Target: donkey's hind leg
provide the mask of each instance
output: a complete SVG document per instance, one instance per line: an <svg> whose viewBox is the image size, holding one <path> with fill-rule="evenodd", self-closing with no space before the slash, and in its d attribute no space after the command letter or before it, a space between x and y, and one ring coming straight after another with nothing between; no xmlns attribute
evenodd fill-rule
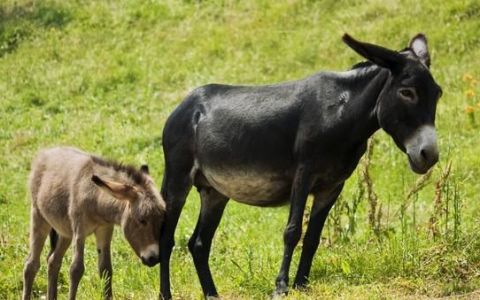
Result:
<svg viewBox="0 0 480 300"><path fill-rule="evenodd" d="M198 118L193 117L198 115L192 107L181 105L169 118L165 124L162 139L165 161L165 170L161 190L161 194L166 203L166 210L165 219L162 227L160 241L160 298L167 299L172 299L170 285L170 258L174 245L174 235L180 215L192 185L192 178L194 174L194 162L195 134L194 123L198 122ZM190 102L196 100L192 98Z"/></svg>
<svg viewBox="0 0 480 300"><path fill-rule="evenodd" d="M160 239L160 299L166 299L168 300L172 298L170 286L170 258L174 245L174 235L179 218L189 192L191 188L191 181L189 173L189 168L178 168L174 171L169 166L167 161L162 186L162 195L166 202L167 206L167 211Z"/></svg>
<svg viewBox="0 0 480 300"><path fill-rule="evenodd" d="M112 273L111 254L110 247L112 238L113 230L113 226L105 226L98 228L95 232L98 256L98 268L100 276L105 278L105 284L103 293L104 299L112 299Z"/></svg>
<svg viewBox="0 0 480 300"><path fill-rule="evenodd" d="M30 250L29 255L25 264L24 271L24 276L23 299L30 299L32 290L33 282L36 275L40 266L40 256L46 239L51 228L50 226L35 207L32 206L31 211L30 239Z"/></svg>
<svg viewBox="0 0 480 300"><path fill-rule="evenodd" d="M218 295L211 273L208 261L213 237L222 217L225 207L229 199L212 188L200 188L199 190L201 198L201 209L198 221L193 234L189 241L188 245L189 249L192 254L194 262L205 297L217 297Z"/></svg>
<svg viewBox="0 0 480 300"><path fill-rule="evenodd" d="M62 260L71 242L72 239L61 236L59 236L55 247L51 253L48 259L48 288L47 299L51 300L53 299L57 299L57 293L58 275L60 271Z"/></svg>

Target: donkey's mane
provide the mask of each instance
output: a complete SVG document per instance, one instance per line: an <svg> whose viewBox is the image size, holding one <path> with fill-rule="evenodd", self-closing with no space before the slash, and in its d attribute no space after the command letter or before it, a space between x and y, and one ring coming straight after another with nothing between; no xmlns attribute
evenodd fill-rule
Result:
<svg viewBox="0 0 480 300"><path fill-rule="evenodd" d="M360 62L354 65L353 65L351 69L354 70L352 69L357 69L367 67L374 65L372 62L368 61L362 61L364 62Z"/></svg>
<svg viewBox="0 0 480 300"><path fill-rule="evenodd" d="M375 64L369 61L363 61L358 63L357 63L353 65L351 69L355 69L367 67L374 65ZM407 52L408 54L412 54L416 56L412 49L409 47L407 47L397 52L404 54Z"/></svg>
<svg viewBox="0 0 480 300"><path fill-rule="evenodd" d="M145 186L148 180L148 179L143 173L133 166L131 165L120 163L116 161L112 160L108 160L97 156L91 155L91 158L93 162L101 166L113 169L117 172L121 172L125 174L137 184L143 186Z"/></svg>

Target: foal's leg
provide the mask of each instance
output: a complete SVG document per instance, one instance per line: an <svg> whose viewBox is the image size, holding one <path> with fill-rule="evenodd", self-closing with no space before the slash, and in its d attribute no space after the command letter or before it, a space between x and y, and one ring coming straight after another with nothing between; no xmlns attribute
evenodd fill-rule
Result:
<svg viewBox="0 0 480 300"><path fill-rule="evenodd" d="M297 244L301 236L302 228L302 223L305 206L309 191L309 184L310 174L308 164L300 164L297 168L292 186L291 197L291 203L287 226L284 232L284 254L280 270L276 280L276 289L273 296L286 294L288 291L288 280L289 272L293 251Z"/></svg>
<svg viewBox="0 0 480 300"><path fill-rule="evenodd" d="M63 257L71 242L71 239L59 235L55 249L51 253L48 259L48 286L47 299L52 300L57 298L57 292L58 276L61 266Z"/></svg>
<svg viewBox="0 0 480 300"><path fill-rule="evenodd" d="M186 200L186 198L191 188L191 181L189 175L189 169L184 168L184 172L178 172L178 169L171 173L167 163L162 186L162 195L166 202L167 211L165 217L164 223L160 239L160 298L168 300L172 298L170 284L170 270L169 266L170 262L170 258L174 245L174 234L181 212Z"/></svg>
<svg viewBox="0 0 480 300"><path fill-rule="evenodd" d="M322 230L326 219L331 208L335 202L343 187L343 183L331 191L327 192L320 192L315 194L313 205L310 218L303 242L303 247L299 265L294 284L294 288L300 288L305 287L308 282L308 277L310 272L312 261L319 244Z"/></svg>
<svg viewBox="0 0 480 300"><path fill-rule="evenodd" d="M189 249L192 254L194 262L204 294L207 298L210 296L216 297L218 296L211 273L208 261L210 252L212 239L221 219L225 207L229 199L212 188L202 188L199 190L201 197L201 210L197 224L193 234L189 241L188 245Z"/></svg>
<svg viewBox="0 0 480 300"><path fill-rule="evenodd" d="M70 268L70 282L69 299L72 300L76 298L77 291L80 280L83 275L84 271L84 252L85 238L84 229L82 225L81 217L76 216L70 219L74 220L73 229L73 239L72 237L73 245L73 259Z"/></svg>
<svg viewBox="0 0 480 300"><path fill-rule="evenodd" d="M105 277L105 283L103 295L104 295L104 299L112 299L112 274L111 255L110 246L112 238L113 230L113 226L103 226L96 230L95 233L97 247L98 257L98 268L100 277Z"/></svg>
<svg viewBox="0 0 480 300"><path fill-rule="evenodd" d="M24 276L23 299L30 299L32 290L33 282L36 275L40 266L40 256L46 239L51 228L50 226L40 214L36 208L32 207L31 210L30 238L30 252L24 267Z"/></svg>

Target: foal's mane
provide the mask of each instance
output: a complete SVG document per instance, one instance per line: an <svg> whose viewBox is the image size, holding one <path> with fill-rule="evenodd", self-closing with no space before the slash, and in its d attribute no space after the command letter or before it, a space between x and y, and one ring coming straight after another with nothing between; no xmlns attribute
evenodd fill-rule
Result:
<svg viewBox="0 0 480 300"><path fill-rule="evenodd" d="M148 180L147 176L146 176L140 171L136 168L134 166L117 162L113 160L107 160L97 156L91 154L91 158L94 163L104 167L113 169L114 171L123 173L127 175L134 182L139 185L144 186L147 184Z"/></svg>

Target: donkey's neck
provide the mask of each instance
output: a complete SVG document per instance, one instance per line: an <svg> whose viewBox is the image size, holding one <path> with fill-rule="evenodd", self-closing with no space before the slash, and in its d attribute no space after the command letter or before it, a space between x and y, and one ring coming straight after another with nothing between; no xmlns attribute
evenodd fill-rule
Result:
<svg viewBox="0 0 480 300"><path fill-rule="evenodd" d="M356 142L364 142L380 128L376 113L377 102L384 88L390 74L388 70L374 66L366 66L353 70L351 75L340 79L342 81L348 81L348 85L351 86L350 91L352 94L352 98L349 102L347 116L343 119L351 124L352 132L348 135Z"/></svg>

